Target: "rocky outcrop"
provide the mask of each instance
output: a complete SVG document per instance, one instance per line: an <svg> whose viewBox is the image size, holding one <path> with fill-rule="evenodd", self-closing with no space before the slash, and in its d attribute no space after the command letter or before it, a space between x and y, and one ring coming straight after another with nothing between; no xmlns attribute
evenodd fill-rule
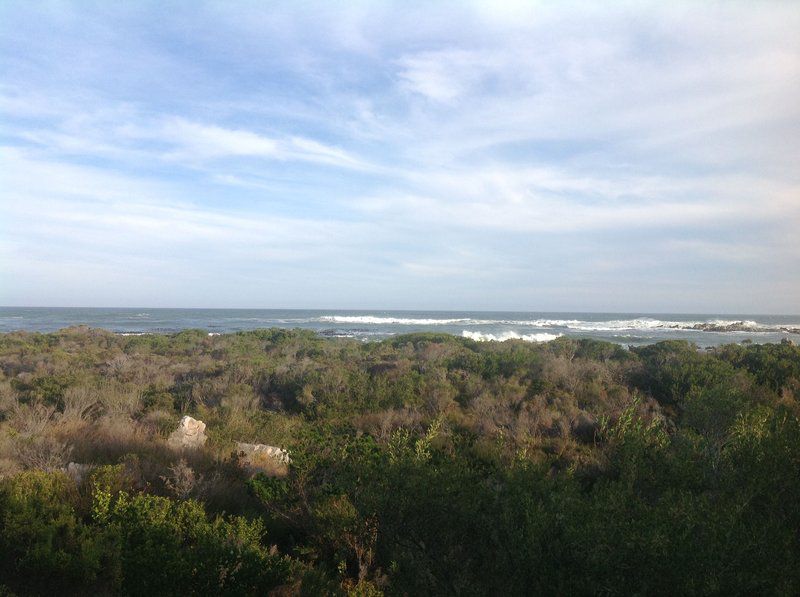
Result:
<svg viewBox="0 0 800 597"><path fill-rule="evenodd" d="M711 322L692 325L689 329L700 331L717 332L748 332L771 331L771 330L758 327L758 326L750 322L738 321L739 322L715 323Z"/></svg>
<svg viewBox="0 0 800 597"><path fill-rule="evenodd" d="M168 437L168 443L172 448L179 449L194 449L202 447L205 443L207 439L205 432L206 424L189 416L184 416L181 420L177 429Z"/></svg>
<svg viewBox="0 0 800 597"><path fill-rule="evenodd" d="M255 444L236 442L236 457L240 466L247 470L249 474L253 475L261 473L271 476L282 476L288 473L288 466L291 461L287 451L278 447L261 444Z"/></svg>
<svg viewBox="0 0 800 597"><path fill-rule="evenodd" d="M683 327L675 325L669 327L676 329L688 329L697 331L714 332L781 332L791 334L800 334L800 328L788 326L761 326L754 322L748 321L735 321L733 322L721 322L717 323L713 322L698 323L687 327Z"/></svg>

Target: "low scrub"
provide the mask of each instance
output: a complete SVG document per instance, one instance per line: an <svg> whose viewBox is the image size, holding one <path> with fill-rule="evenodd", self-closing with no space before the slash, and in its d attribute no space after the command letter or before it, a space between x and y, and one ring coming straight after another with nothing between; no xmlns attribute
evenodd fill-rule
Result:
<svg viewBox="0 0 800 597"><path fill-rule="evenodd" d="M304 331L268 330L213 336L195 330L173 335L120 336L97 330L71 329L52 334L13 333L0 336L0 594L231 594L473 595L578 594L800 594L800 349L792 345L726 346L704 352L682 341L628 350L603 342L562 338L542 345L518 341L478 343L445 335L415 334L373 343L321 338ZM243 467L236 442L277 446L289 452L281 466ZM185 414L205 421L207 440L193 448L176 448L166 440Z"/></svg>

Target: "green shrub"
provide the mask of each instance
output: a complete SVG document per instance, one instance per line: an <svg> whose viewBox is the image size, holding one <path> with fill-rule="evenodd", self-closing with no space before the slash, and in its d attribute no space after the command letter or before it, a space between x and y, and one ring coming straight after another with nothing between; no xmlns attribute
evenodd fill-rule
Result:
<svg viewBox="0 0 800 597"><path fill-rule="evenodd" d="M107 490L97 487L92 515L96 524L104 528L118 554L120 569L120 591L129 595L176 594L209 594L252 595L261 594L285 582L293 569L288 558L270 554L262 544L263 528L258 520L249 521L241 517L208 517L202 504L195 501L174 501L168 498L142 494L133 495L123 492L113 495Z"/></svg>
<svg viewBox="0 0 800 597"><path fill-rule="evenodd" d="M0 484L0 566L6 579L18 579L23 586L37 586L40 582L66 586L91 584L96 578L102 563L102 546L86 528L76 513L77 494L73 481L63 474L28 471L3 480Z"/></svg>

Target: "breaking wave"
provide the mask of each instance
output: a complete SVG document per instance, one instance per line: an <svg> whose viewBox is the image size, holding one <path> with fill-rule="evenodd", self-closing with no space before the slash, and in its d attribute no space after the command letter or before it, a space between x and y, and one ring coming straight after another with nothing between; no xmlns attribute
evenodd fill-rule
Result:
<svg viewBox="0 0 800 597"><path fill-rule="evenodd" d="M475 332L464 330L461 336L476 341L497 341L520 340L528 342L544 342L551 341L563 335L561 334L540 333L528 334L521 334L511 331L504 332L497 334Z"/></svg>
<svg viewBox="0 0 800 597"><path fill-rule="evenodd" d="M794 328L793 326L760 324L754 321L746 320L722 320L718 319L702 321L670 321L643 317L641 318L599 321L552 319L544 319L509 321L497 321L496 323L527 326L541 328L559 328L583 331L654 330L731 331L780 331Z"/></svg>
<svg viewBox="0 0 800 597"><path fill-rule="evenodd" d="M473 324L491 324L496 322L489 320L475 320L468 318L438 319L426 318L410 318L390 317L368 316L350 316L328 315L330 316L320 316L319 321L332 323L347 324L374 324L379 325L383 324L406 325L446 325L470 323Z"/></svg>
<svg viewBox="0 0 800 597"><path fill-rule="evenodd" d="M718 319L703 321L668 321L646 318L638 318L630 320L614 320L602 322L564 322L564 327L581 331L609 331L632 330L665 330L716 332L759 332L768 333L773 332L800 333L800 325L777 325L763 324L749 320L722 320Z"/></svg>
<svg viewBox="0 0 800 597"><path fill-rule="evenodd" d="M740 332L785 333L800 334L800 324L765 324L750 320L731 320L717 319L690 321L677 321L663 320L646 317L600 321L540 318L534 319L477 319L468 317L456 318L410 318L391 316L357 315L327 315L319 317L316 321L338 324L438 326L459 325L469 326L496 325L527 327L546 330L567 330L597 332L636 331L663 331Z"/></svg>

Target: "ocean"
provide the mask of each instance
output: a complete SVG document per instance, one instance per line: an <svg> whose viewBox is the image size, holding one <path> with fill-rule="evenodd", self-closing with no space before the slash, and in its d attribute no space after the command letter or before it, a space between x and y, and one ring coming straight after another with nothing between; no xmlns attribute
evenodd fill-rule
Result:
<svg viewBox="0 0 800 597"><path fill-rule="evenodd" d="M800 341L800 316L624 313L583 313L432 311L225 309L70 308L32 308L0 307L0 332L18 331L49 332L72 326L85 325L122 334L172 333L197 327L212 334L274 327L310 329L325 337L351 338L363 341L379 340L410 332L442 332L481 341L517 339L534 342L548 341L558 337L591 338L635 346L671 339L687 340L702 347L749 341L756 343L780 342L785 339Z"/></svg>

